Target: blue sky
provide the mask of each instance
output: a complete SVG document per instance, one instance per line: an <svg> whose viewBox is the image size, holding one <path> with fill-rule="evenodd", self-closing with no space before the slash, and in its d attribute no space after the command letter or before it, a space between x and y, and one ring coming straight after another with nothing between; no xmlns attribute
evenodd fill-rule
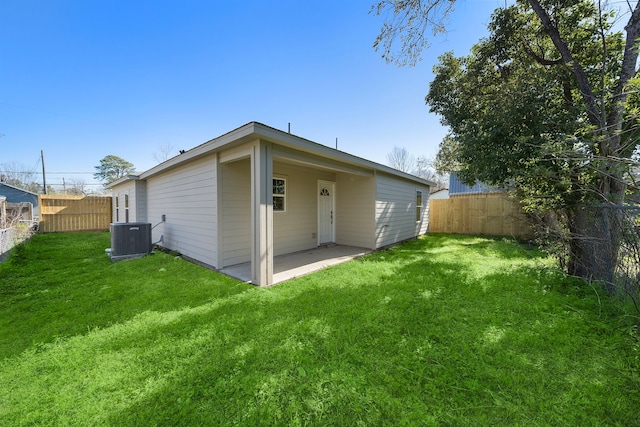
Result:
<svg viewBox="0 0 640 427"><path fill-rule="evenodd" d="M383 20L369 13L373 0L276 1L272 0L237 1L3 0L0 4L0 130L0 165L10 163L41 172L40 151L44 150L48 184L61 188L62 178L94 184L93 173L101 158L110 154L125 158L141 172L157 164L163 147L172 146L174 155L181 149L189 149L253 120L285 131L291 122L291 133L333 147L338 137L338 149L382 164L394 146L404 147L413 154L433 158L446 131L424 103L434 65L441 54L452 49L457 55L466 55L472 45L484 36L491 12L504 4L504 0L459 0L447 34L433 41L418 66L401 68L387 63L371 47Z"/></svg>

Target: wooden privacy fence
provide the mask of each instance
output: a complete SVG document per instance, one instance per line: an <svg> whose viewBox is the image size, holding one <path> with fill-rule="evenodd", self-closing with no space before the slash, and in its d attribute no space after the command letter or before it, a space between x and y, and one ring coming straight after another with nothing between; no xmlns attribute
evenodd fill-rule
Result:
<svg viewBox="0 0 640 427"><path fill-rule="evenodd" d="M112 209L111 196L74 196L52 195L39 195L39 230L42 232L57 232L103 230L108 230L112 219Z"/></svg>
<svg viewBox="0 0 640 427"><path fill-rule="evenodd" d="M435 199L430 201L430 232L465 234L478 234L498 236L510 236L522 238L529 238L533 236L533 232L527 219L519 204L502 193L489 193L487 194L478 194L454 196L448 199Z"/></svg>

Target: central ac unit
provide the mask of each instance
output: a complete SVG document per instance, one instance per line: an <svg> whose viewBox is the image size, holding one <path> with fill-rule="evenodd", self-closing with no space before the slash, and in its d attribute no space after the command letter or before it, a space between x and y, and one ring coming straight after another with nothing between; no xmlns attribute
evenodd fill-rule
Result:
<svg viewBox="0 0 640 427"><path fill-rule="evenodd" d="M110 223L111 243L110 257L113 261L143 256L151 252L152 246L151 227L151 223Z"/></svg>

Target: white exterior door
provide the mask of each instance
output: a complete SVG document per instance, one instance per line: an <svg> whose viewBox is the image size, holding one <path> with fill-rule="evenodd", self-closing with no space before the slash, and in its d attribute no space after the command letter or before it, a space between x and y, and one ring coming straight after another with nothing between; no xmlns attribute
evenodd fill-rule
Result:
<svg viewBox="0 0 640 427"><path fill-rule="evenodd" d="M318 245L334 242L335 239L334 234L334 201L335 183L327 181L318 181Z"/></svg>

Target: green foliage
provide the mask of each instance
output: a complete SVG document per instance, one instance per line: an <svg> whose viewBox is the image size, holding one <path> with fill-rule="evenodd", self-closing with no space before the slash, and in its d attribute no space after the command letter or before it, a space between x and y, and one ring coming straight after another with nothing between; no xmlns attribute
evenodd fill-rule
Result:
<svg viewBox="0 0 640 427"><path fill-rule="evenodd" d="M640 4L636 4L626 27L626 42L621 33L611 31L615 13L599 9L600 2L584 0L541 1L535 0L518 0L514 5L496 10L489 25L490 35L476 44L468 56L456 58L450 53L440 58L426 101L451 131L441 144L437 159L438 168L456 172L464 182L471 184L477 180L512 190L528 212L543 220L538 226L543 241L564 246L559 252L566 253L569 259L565 264L569 273L587 279L612 283L618 263L621 240L621 220L614 209L596 216L594 209L604 204L619 205L624 204L628 186L636 185L631 173L638 164L632 156L638 145L638 97L628 95L637 84L634 68L638 51L632 46L640 34Z"/></svg>
<svg viewBox="0 0 640 427"><path fill-rule="evenodd" d="M587 110L570 67L565 64L526 2L520 2L508 8L496 10L489 25L490 36L475 45L470 56L456 58L450 53L443 55L434 70L436 75L426 99L432 111L441 115L443 124L449 127L451 133L441 144L438 160L440 169L456 170L463 180L472 184L476 179L492 184L515 187L530 210L545 210L576 205L596 196L594 191L598 186L598 167L595 163L601 140L587 117ZM601 21L592 1L575 1L548 7L574 56L585 68L589 81L602 102L610 104L624 47L620 33L606 33L607 52L603 63L602 46L598 25L602 23L604 32L611 28L604 15Z"/></svg>
<svg viewBox="0 0 640 427"><path fill-rule="evenodd" d="M112 264L103 252L109 238L106 233L37 235L19 251L20 257L0 266L0 336L4 359L0 363L0 388L9 391L0 397L0 425L91 425L639 425L637 415L640 392L640 358L637 332L614 299L600 295L558 271L542 253L510 241L473 237L433 235L266 289L252 287L161 252L141 259Z"/></svg>
<svg viewBox="0 0 640 427"><path fill-rule="evenodd" d="M125 176L134 172L134 165L131 163L115 155L108 155L100 160L100 164L94 168L98 172L94 173L94 177L99 180L104 181L109 184Z"/></svg>

